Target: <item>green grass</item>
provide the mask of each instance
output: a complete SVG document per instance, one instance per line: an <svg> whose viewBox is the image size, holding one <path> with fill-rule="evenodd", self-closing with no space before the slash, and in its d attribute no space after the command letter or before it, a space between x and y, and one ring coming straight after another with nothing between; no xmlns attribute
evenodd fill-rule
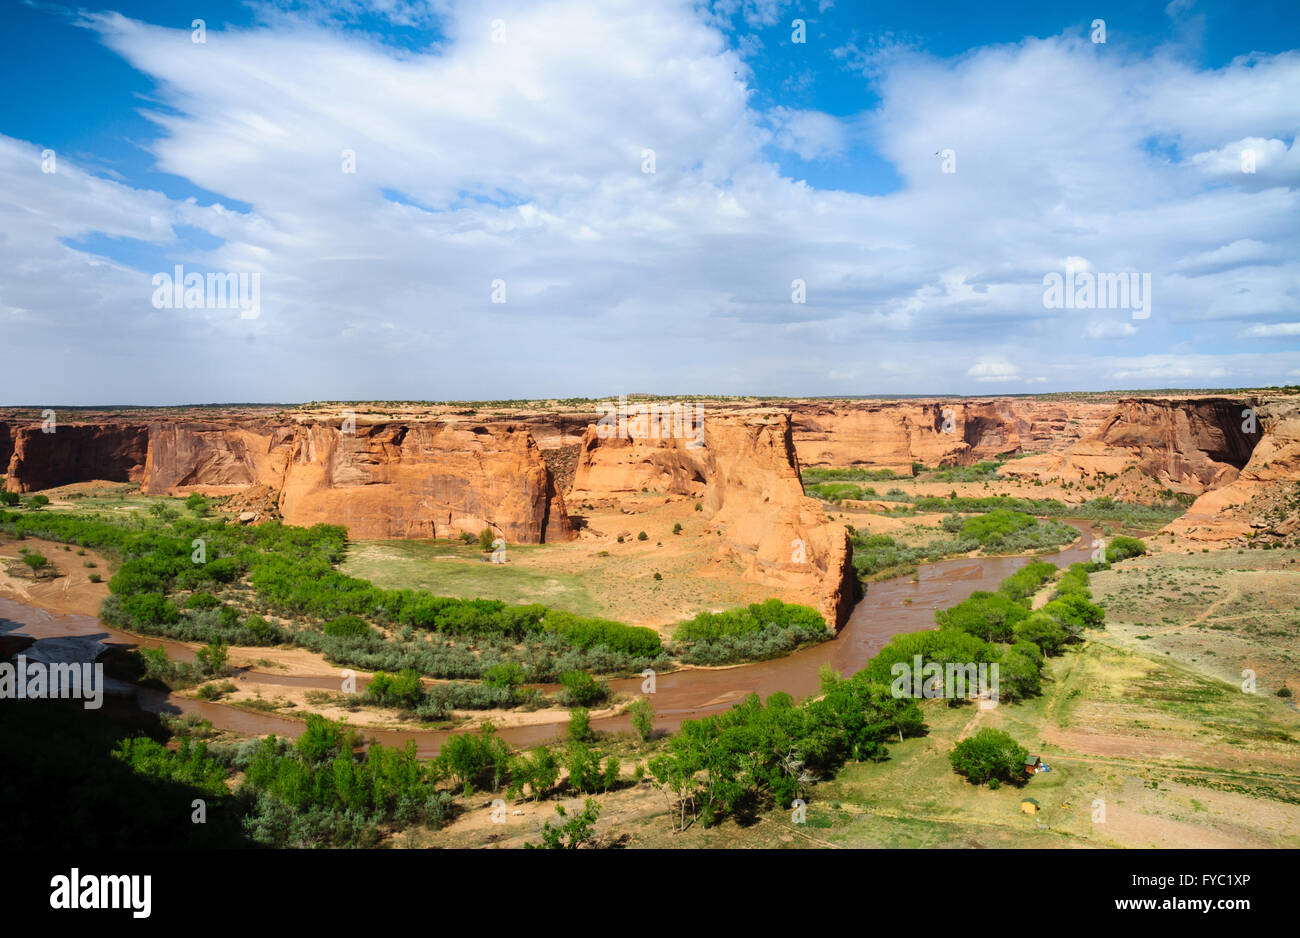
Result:
<svg viewBox="0 0 1300 938"><path fill-rule="evenodd" d="M439 595L468 599L494 599L510 603L539 603L580 615L605 615L608 611L591 597L580 574L539 572L522 563L529 555L547 549L540 545L511 545L507 549L510 562L501 565L484 562L477 546L450 540L385 540L349 543L344 562L338 567L342 573L370 581L378 587L392 589L412 588L427 590Z"/></svg>

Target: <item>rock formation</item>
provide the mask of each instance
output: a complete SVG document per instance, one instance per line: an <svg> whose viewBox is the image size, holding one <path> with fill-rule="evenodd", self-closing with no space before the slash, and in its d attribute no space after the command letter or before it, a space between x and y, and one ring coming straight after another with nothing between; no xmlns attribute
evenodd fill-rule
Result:
<svg viewBox="0 0 1300 938"><path fill-rule="evenodd" d="M139 482L143 474L148 451L148 431L139 425L115 424L92 425L55 423L49 433L38 423L28 423L12 430L12 450L7 470L6 487L9 491L31 492L86 480Z"/></svg>
<svg viewBox="0 0 1300 938"><path fill-rule="evenodd" d="M354 434L344 434L337 426L301 425L287 442L280 511L291 524L344 523L355 537L366 538L451 537L490 528L509 543L536 543L569 539L573 535L562 495L555 488L539 449L528 432L512 425L453 426L436 421L408 424L357 425Z"/></svg>
<svg viewBox="0 0 1300 938"><path fill-rule="evenodd" d="M812 597L829 624L838 629L844 622L856 596L847 529L843 525L829 522L820 503L804 495L792 435L791 415L788 410L754 409L707 414L698 447L685 438L650 439L603 435L595 424L585 432L569 501L576 504L611 500L622 494L647 490L700 499L712 531L722 532L714 555L739 561L747 577Z"/></svg>
<svg viewBox="0 0 1300 938"><path fill-rule="evenodd" d="M1170 524L1165 530L1188 539L1210 542L1223 542L1260 534L1264 535L1265 542L1282 540L1294 543L1300 533L1300 516L1296 510L1296 483L1300 481L1300 399L1264 400L1254 406L1254 433L1244 434L1248 440L1257 439L1245 464L1233 478L1220 487L1211 487L1192 504L1186 513ZM1241 420L1235 402L1228 416Z"/></svg>
<svg viewBox="0 0 1300 938"><path fill-rule="evenodd" d="M1197 494L1231 483L1247 463L1260 435L1245 432L1247 410L1255 405L1251 399L1214 398L1178 399L1127 399L1120 401L1095 434L1060 453L1032 456L1009 463L1001 472L1010 476L1026 476L1072 482L1120 475L1133 468L1175 491Z"/></svg>
<svg viewBox="0 0 1300 938"><path fill-rule="evenodd" d="M1028 399L997 399L984 401L938 400L797 402L792 404L794 445L802 465L839 467L860 466L910 473L914 461L930 466L963 465L1007 455L1063 448L1095 429L1111 406L1092 402L1068 404Z"/></svg>

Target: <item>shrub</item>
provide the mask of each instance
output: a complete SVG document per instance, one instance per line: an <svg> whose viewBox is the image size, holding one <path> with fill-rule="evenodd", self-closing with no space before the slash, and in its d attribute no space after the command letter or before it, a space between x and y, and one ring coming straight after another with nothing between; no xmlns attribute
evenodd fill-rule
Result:
<svg viewBox="0 0 1300 938"><path fill-rule="evenodd" d="M208 609L218 607L222 605L220 600L215 596L209 593L203 592L198 592L189 596L185 601L184 608L189 609Z"/></svg>
<svg viewBox="0 0 1300 938"><path fill-rule="evenodd" d="M639 697L629 705L628 710L634 730L643 742L649 741L653 735L654 727L654 708L652 702L646 697Z"/></svg>
<svg viewBox="0 0 1300 938"><path fill-rule="evenodd" d="M483 673L483 681L491 686L508 687L524 683L526 679L526 674L524 668L516 662L504 662L487 668Z"/></svg>
<svg viewBox="0 0 1300 938"><path fill-rule="evenodd" d="M368 624L358 616L352 615L343 615L329 621L321 628L325 634L336 637L363 637L372 633Z"/></svg>
<svg viewBox="0 0 1300 938"><path fill-rule="evenodd" d="M419 703L424 695L424 688L419 672L408 668L394 674L376 670L368 687L368 695L383 705L413 708Z"/></svg>
<svg viewBox="0 0 1300 938"><path fill-rule="evenodd" d="M575 670L563 673L560 678L564 688L561 697L566 705L584 707L603 701L608 693L608 686L599 682L588 672Z"/></svg>
<svg viewBox="0 0 1300 938"><path fill-rule="evenodd" d="M639 532L637 536L637 541L644 541L648 540L648 533L644 531Z"/></svg>
<svg viewBox="0 0 1300 938"><path fill-rule="evenodd" d="M1112 564L1133 557L1146 554L1147 550L1145 543L1139 539L1125 536L1116 536L1105 549L1106 562Z"/></svg>
<svg viewBox="0 0 1300 938"><path fill-rule="evenodd" d="M584 707L577 707L571 710L567 732L570 739L582 742L587 740L592 736L590 725L590 714L588 709Z"/></svg>
<svg viewBox="0 0 1300 938"><path fill-rule="evenodd" d="M222 675L227 671L228 649L224 642L218 640L199 649L196 653L196 660L205 673L216 675Z"/></svg>
<svg viewBox="0 0 1300 938"><path fill-rule="evenodd" d="M988 728L983 728L968 738L957 743L949 757L954 770L975 784L983 784L993 779L1010 782L1023 778L1024 764L1029 752L1005 732Z"/></svg>

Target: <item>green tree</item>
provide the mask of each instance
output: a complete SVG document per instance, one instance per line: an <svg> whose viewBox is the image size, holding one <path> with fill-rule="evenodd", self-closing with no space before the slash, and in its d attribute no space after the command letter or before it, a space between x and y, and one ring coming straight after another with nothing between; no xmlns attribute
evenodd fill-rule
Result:
<svg viewBox="0 0 1300 938"><path fill-rule="evenodd" d="M494 532L489 528L484 528L480 533L478 539L478 543L481 551L488 552L492 550L492 545L495 538Z"/></svg>
<svg viewBox="0 0 1300 938"><path fill-rule="evenodd" d="M39 510L49 504L49 498L41 493L33 496L28 500L28 508L32 510Z"/></svg>
<svg viewBox="0 0 1300 938"><path fill-rule="evenodd" d="M196 653L196 659L206 673L214 675L221 675L225 673L228 661L228 647L224 641L217 639L217 640L199 649Z"/></svg>
<svg viewBox="0 0 1300 938"><path fill-rule="evenodd" d="M568 737L573 740L580 741L586 741L591 737L590 718L589 710L584 707L577 707L571 710L568 725Z"/></svg>
<svg viewBox="0 0 1300 938"><path fill-rule="evenodd" d="M628 710L634 730L643 742L648 742L652 737L654 730L654 717L655 713L653 704L648 697L639 697L629 705Z"/></svg>
<svg viewBox="0 0 1300 938"><path fill-rule="evenodd" d="M1001 781L1012 782L1023 778L1024 765L1029 753L1007 733L989 728L984 728L968 738L957 743L950 755L950 762L957 773L965 776L973 783L979 785L994 779Z"/></svg>

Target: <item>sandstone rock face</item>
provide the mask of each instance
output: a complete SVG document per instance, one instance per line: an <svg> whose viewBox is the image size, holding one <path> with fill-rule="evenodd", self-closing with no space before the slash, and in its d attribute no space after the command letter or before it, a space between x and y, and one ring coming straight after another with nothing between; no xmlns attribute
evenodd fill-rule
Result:
<svg viewBox="0 0 1300 938"><path fill-rule="evenodd" d="M1009 399L944 401L939 399L910 401L851 401L799 402L791 404L794 445L802 465L835 467L862 466L908 473L914 461L929 465L963 465L1021 452L1063 448L1097 427L1110 407L1104 404Z"/></svg>
<svg viewBox="0 0 1300 938"><path fill-rule="evenodd" d="M691 446L689 438L656 439L603 436L594 424L585 432L569 500L574 503L605 500L644 489L700 499L712 530L723 532L714 555L738 560L748 578L810 596L830 626L838 629L846 620L856 595L847 528L828 522L820 503L804 495L792 438L791 414L786 410L750 409L707 413L703 421L702 446Z"/></svg>
<svg viewBox="0 0 1300 938"><path fill-rule="evenodd" d="M1256 418L1255 433L1244 433L1246 439L1257 438L1247 462L1227 484L1207 490L1191 505L1186 513L1167 526L1165 530L1188 539L1210 542L1228 541L1252 533L1250 505L1258 500L1267 501L1270 496L1283 497L1282 484L1300 481L1300 401L1291 398L1262 401L1252 407ZM1293 515L1277 528L1283 534L1295 534L1297 518ZM1234 401L1228 416L1236 418L1238 429L1243 421L1240 415L1241 407Z"/></svg>
<svg viewBox="0 0 1300 938"><path fill-rule="evenodd" d="M1198 494L1231 483L1250 459L1260 435L1243 432L1244 411L1254 405L1250 399L1197 398L1193 399L1128 399L1121 401L1093 436L1081 441L1061 453L1027 457L1003 467L1002 474L1056 479L1073 482L1104 475L1117 476L1133 467L1173 490Z"/></svg>
<svg viewBox="0 0 1300 938"><path fill-rule="evenodd" d="M180 422L152 424L149 429L148 459L141 490L149 495L196 491L211 495L227 495L237 493L258 482L279 488L283 476L287 443L293 436L294 428L258 423L247 424Z"/></svg>
<svg viewBox="0 0 1300 938"><path fill-rule="evenodd" d="M745 565L749 574L764 582L778 582L794 588L813 589L817 595L817 607L832 628L842 627L857 597L849 535L846 526L828 521L821 503L804 495L793 440L791 417L788 412L754 411L705 418L704 433L707 455L704 507L715 524L724 526L724 546Z"/></svg>
<svg viewBox="0 0 1300 938"><path fill-rule="evenodd" d="M148 447L148 434L144 427L121 424L91 425L57 423L51 433L44 432L39 424L20 425L13 433L13 447L7 470L6 489L17 492L31 492L86 480L137 482L143 477Z"/></svg>
<svg viewBox="0 0 1300 938"><path fill-rule="evenodd" d="M680 495L701 497L706 489L707 453L703 447L690 447L687 440L667 439L648 439L613 436L602 437L598 426L589 425L580 443L574 477L569 493L569 501L575 503L646 489Z"/></svg>
<svg viewBox="0 0 1300 938"><path fill-rule="evenodd" d="M279 511L287 522L300 526L321 522L345 524L354 536L365 538L451 537L490 528L509 543L533 543L570 539L573 535L561 493L556 491L539 449L528 432L510 425L453 426L437 422L406 424L357 425L355 434L345 434L336 426L300 425L289 444Z"/></svg>
<svg viewBox="0 0 1300 938"><path fill-rule="evenodd" d="M308 525L320 522L342 524L357 538L450 537L491 528L509 543L537 543L574 537L563 500L530 433L514 424L430 421L356 425L355 433L344 434L340 426L300 420L283 422L264 419L208 421L156 419L136 424L58 425L55 433L45 434L35 422L17 426L2 438L14 440L6 485L22 493L87 480L139 482L145 494L197 493L246 498L259 519L270 515L268 502L290 524Z"/></svg>
<svg viewBox="0 0 1300 938"><path fill-rule="evenodd" d="M7 469L13 454L14 444L14 428L8 421L0 421L0 468Z"/></svg>

